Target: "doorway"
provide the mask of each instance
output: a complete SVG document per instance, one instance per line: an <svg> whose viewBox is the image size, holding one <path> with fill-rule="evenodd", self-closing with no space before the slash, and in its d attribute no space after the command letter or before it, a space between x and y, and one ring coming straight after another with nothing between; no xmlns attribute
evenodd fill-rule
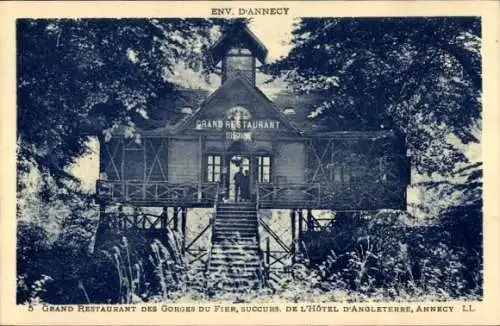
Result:
<svg viewBox="0 0 500 326"><path fill-rule="evenodd" d="M228 191L227 198L231 201L236 201L237 197L236 190L236 180L235 176L241 171L244 175L246 173L248 176L248 180L246 181L248 184L248 191L250 194L250 186L251 182L250 178L251 174L251 167L250 160L248 156L240 155L230 155L228 161L228 176L229 176L227 181L229 184L227 187ZM237 198L240 199L241 197L241 190ZM239 178L241 179L241 175Z"/></svg>

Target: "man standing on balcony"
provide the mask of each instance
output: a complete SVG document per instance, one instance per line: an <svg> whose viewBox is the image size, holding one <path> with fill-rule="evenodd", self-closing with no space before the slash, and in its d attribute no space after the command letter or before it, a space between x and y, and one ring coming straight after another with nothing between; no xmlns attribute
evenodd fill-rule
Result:
<svg viewBox="0 0 500 326"><path fill-rule="evenodd" d="M235 200L236 202L241 201L241 189L243 181L244 176L243 173L243 168L240 164L239 170L240 171L236 172L233 179L234 179L235 187Z"/></svg>

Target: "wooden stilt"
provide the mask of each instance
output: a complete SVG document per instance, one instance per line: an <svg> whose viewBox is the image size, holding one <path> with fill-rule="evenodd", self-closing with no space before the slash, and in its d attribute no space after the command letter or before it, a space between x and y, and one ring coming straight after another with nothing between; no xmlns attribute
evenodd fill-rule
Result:
<svg viewBox="0 0 500 326"><path fill-rule="evenodd" d="M307 212L307 231L314 231L314 218L312 214L311 209L308 209Z"/></svg>
<svg viewBox="0 0 500 326"><path fill-rule="evenodd" d="M179 207L174 207L173 217L174 223L174 228L173 226L174 231L179 231L178 227L179 225L178 226L179 212Z"/></svg>
<svg viewBox="0 0 500 326"><path fill-rule="evenodd" d="M123 211L123 206L120 205L118 209L118 216L116 220L115 218L115 228L118 230L126 230L126 221L125 214ZM107 222L110 223L111 221Z"/></svg>
<svg viewBox="0 0 500 326"><path fill-rule="evenodd" d="M160 228L163 229L167 229L168 225L168 207L163 207L162 212L160 216Z"/></svg>
<svg viewBox="0 0 500 326"><path fill-rule="evenodd" d="M300 243L302 242L303 228L303 211L304 210L300 209L298 211L298 233L299 251L300 249Z"/></svg>
<svg viewBox="0 0 500 326"><path fill-rule="evenodd" d="M188 208L186 207L182 207L181 223L182 241L182 253L186 252L185 251L186 241L187 228L186 230L187 222L187 214Z"/></svg>
<svg viewBox="0 0 500 326"><path fill-rule="evenodd" d="M94 249L100 247L103 243L106 236L109 231L110 225L107 214L106 213L106 205L105 203L101 203L99 209L99 221L98 228L96 234L96 240L94 245Z"/></svg>
<svg viewBox="0 0 500 326"><path fill-rule="evenodd" d="M266 237L266 255L265 260L267 268L269 268L270 262L270 238L268 237Z"/></svg>
<svg viewBox="0 0 500 326"><path fill-rule="evenodd" d="M296 210L294 209L292 209L290 213L291 219L291 226L292 244L291 242L292 263L295 263L296 245Z"/></svg>
<svg viewBox="0 0 500 326"><path fill-rule="evenodd" d="M266 237L266 243L265 241L266 246L265 265L265 279L268 280L270 273L270 260L271 256L270 249L270 238L268 237Z"/></svg>

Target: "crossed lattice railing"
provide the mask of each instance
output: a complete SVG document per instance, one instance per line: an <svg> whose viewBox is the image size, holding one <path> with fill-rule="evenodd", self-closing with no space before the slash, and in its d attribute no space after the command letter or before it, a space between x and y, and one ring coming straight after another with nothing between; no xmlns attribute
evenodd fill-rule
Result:
<svg viewBox="0 0 500 326"><path fill-rule="evenodd" d="M159 182L123 181L109 181L99 180L97 183L97 190L100 198L105 199L119 201L127 201L184 202L189 203L206 202L210 203L214 200L217 190L218 184L214 182L206 182L201 184L194 182L181 183Z"/></svg>
<svg viewBox="0 0 500 326"><path fill-rule="evenodd" d="M368 210L384 208L399 208L405 205L405 188L398 184L377 182L371 183L352 182L347 184L332 182L328 184L323 184L317 183L291 183L277 184L271 183L259 183L257 187L258 188L260 207L265 208L281 207L286 208L309 208L324 209L347 210Z"/></svg>

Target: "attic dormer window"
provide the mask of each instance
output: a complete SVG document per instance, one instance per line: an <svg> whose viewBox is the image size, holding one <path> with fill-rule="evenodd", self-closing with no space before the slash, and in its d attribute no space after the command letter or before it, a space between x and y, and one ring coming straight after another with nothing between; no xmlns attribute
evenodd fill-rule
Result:
<svg viewBox="0 0 500 326"><path fill-rule="evenodd" d="M283 114L287 116L292 116L296 114L296 113L295 109L291 107L288 107L284 109Z"/></svg>
<svg viewBox="0 0 500 326"><path fill-rule="evenodd" d="M228 51L228 55L232 56L237 55L235 56L241 55L248 56L252 56L252 54L250 50L246 48L238 47L233 47Z"/></svg>
<svg viewBox="0 0 500 326"><path fill-rule="evenodd" d="M182 114L191 115L193 114L193 110L192 107L188 106L184 106L183 108L182 106L181 112Z"/></svg>

